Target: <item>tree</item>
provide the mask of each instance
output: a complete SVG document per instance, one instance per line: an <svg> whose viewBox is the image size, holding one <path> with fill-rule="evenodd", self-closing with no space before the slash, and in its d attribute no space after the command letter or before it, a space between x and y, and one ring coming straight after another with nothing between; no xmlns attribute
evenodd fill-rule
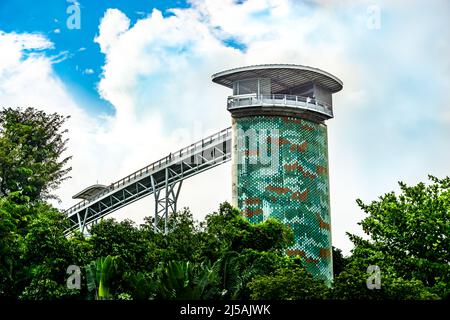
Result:
<svg viewBox="0 0 450 320"><path fill-rule="evenodd" d="M328 292L328 288L323 281L316 279L308 272L304 266L300 265L295 265L290 267L283 267L276 270L272 273L268 275L256 276L248 285L251 291L251 298L255 300L290 300L313 299L322 299L326 297Z"/></svg>
<svg viewBox="0 0 450 320"><path fill-rule="evenodd" d="M67 241L63 234L65 217L55 209L45 203L37 202L33 203L25 202L22 196L18 197L14 193L0 200L0 296L18 297L34 276L41 273L38 266L46 262L48 266L57 264L66 258ZM17 198L21 199L18 204Z"/></svg>
<svg viewBox="0 0 450 320"><path fill-rule="evenodd" d="M369 275L366 271L368 262L360 261L352 257L352 260L338 276L334 280L334 284L332 290L332 298L340 300L432 300L441 298L437 294L433 292L432 288L426 287L420 280L414 279L405 279L398 276L392 269L384 268L381 269L381 288L377 289L370 289L366 286Z"/></svg>
<svg viewBox="0 0 450 320"><path fill-rule="evenodd" d="M336 277L344 270L346 263L346 258L343 256L342 251L342 250L333 246L332 249L333 267L333 271L334 277Z"/></svg>
<svg viewBox="0 0 450 320"><path fill-rule="evenodd" d="M246 249L240 252L230 251L225 253L217 262L220 278L220 286L222 288L222 295L223 299L242 300L250 299L251 292L248 285L255 277L259 276L268 275L280 268L289 268L300 262L285 255L281 252L276 250L264 251L258 251L251 249Z"/></svg>
<svg viewBox="0 0 450 320"><path fill-rule="evenodd" d="M145 230L146 236L152 243L155 243L158 249L157 253L159 261L169 262L170 261L179 261L184 260L194 262L201 262L205 260L214 261L216 252L217 255L217 245L208 235L204 233L200 225L194 220L191 212L185 207L182 211L170 213L168 219L168 230L167 234L159 233L155 233L153 227L152 220L148 218L145 224L140 227ZM164 221L160 219L160 229L164 230Z"/></svg>
<svg viewBox="0 0 450 320"><path fill-rule="evenodd" d="M101 257L92 262L85 267L87 282L88 291L95 291L95 300L108 300L114 298L115 281L121 280L122 272L122 261L120 256L108 256L104 257Z"/></svg>
<svg viewBox="0 0 450 320"><path fill-rule="evenodd" d="M74 261L70 251L69 244L63 233L67 220L62 214L42 200L48 198L56 198L49 193L66 179L70 168L64 168L71 157L62 157L67 141L63 136L66 131L61 128L68 118L57 114L50 114L31 108L25 110L8 108L0 110L0 255L0 297L20 297L24 299L51 298L69 294L63 286L66 267Z"/></svg>
<svg viewBox="0 0 450 320"><path fill-rule="evenodd" d="M21 277L18 273L22 266L21 257L25 248L22 234L19 233L19 223L22 222L26 218L20 216L21 208L22 207L4 198L0 200L0 297L16 297L18 293L19 282Z"/></svg>
<svg viewBox="0 0 450 320"><path fill-rule="evenodd" d="M69 246L69 242L64 233L65 228L69 225L66 217L56 209L45 203L33 203L32 206L34 213L30 215L26 233L24 240L25 250L23 254L24 260L30 265L34 265L39 264L44 261L50 261L54 262L58 260L63 260L63 273L68 265L64 266L67 263L72 264L79 261L71 261Z"/></svg>
<svg viewBox="0 0 450 320"><path fill-rule="evenodd" d="M125 292L129 293L132 299L141 300L146 300L153 299L155 295L157 283L154 281L152 273L138 272L127 272L123 275L124 283L123 288Z"/></svg>
<svg viewBox="0 0 450 320"><path fill-rule="evenodd" d="M67 175L71 168L64 168L71 157L61 157L66 149L67 140L62 136L68 131L62 129L63 125L68 118L58 114L47 114L42 111L31 108L23 109L6 108L0 111L0 196L6 196L17 191L32 201L56 197L50 193L60 185L62 181L69 178Z"/></svg>
<svg viewBox="0 0 450 320"><path fill-rule="evenodd" d="M219 211L209 215L206 218L206 224L205 231L210 234L221 243L223 251L229 250L239 252L245 249L253 249L259 251L277 250L282 251L288 247L293 242L293 235L292 231L279 221L274 219L268 219L263 222L256 224L251 223L243 217L240 211L232 207L229 203L225 202L220 205Z"/></svg>
<svg viewBox="0 0 450 320"><path fill-rule="evenodd" d="M58 278L55 279L55 274L59 273L55 270L55 266L44 263L33 267L29 283L23 290L19 297L22 300L45 300L66 299L79 298L79 292L75 290L70 290L65 286L64 277Z"/></svg>
<svg viewBox="0 0 450 320"><path fill-rule="evenodd" d="M143 271L154 268L157 264L156 259L156 246L151 240L147 238L145 233L141 229L137 228L131 220L125 220L119 223L113 219L106 219L101 221L97 224L92 226L90 230L91 236L88 242L92 245L93 257L119 256L122 258L124 271Z"/></svg>
<svg viewBox="0 0 450 320"><path fill-rule="evenodd" d="M369 204L364 204L361 200L357 200L358 205L369 215L359 223L370 239L366 240L354 235L349 234L351 240L355 246L343 272L339 275L335 282L335 291L338 298L342 297L353 298L358 297L396 299L431 299L437 296L444 298L449 297L450 291L450 178L440 179L429 175L431 184L427 186L422 182L412 187L400 182L401 194L388 193ZM365 282L367 278L366 270L369 265L377 265L381 269L383 290L379 291L367 290Z"/></svg>
<svg viewBox="0 0 450 320"><path fill-rule="evenodd" d="M65 280L67 267L72 264L83 265L84 247L64 236L65 227L68 222L65 216L45 202L32 202L18 201L16 196L10 193L10 197L0 199L0 297L28 299L53 299L65 297L75 297L79 293L67 290Z"/></svg>
<svg viewBox="0 0 450 320"><path fill-rule="evenodd" d="M218 285L218 276L214 266L204 262L200 263L194 263L187 261L172 261L167 264L161 263L155 273L154 283L156 283L156 299L171 299L192 300L209 299L217 295Z"/></svg>
<svg viewBox="0 0 450 320"><path fill-rule="evenodd" d="M19 296L20 299L50 299L73 298L80 297L80 292L67 289L66 284L66 270L69 265L82 265L85 258L79 253L80 249L70 240L65 237L64 232L65 228L68 224L67 217L48 204L43 202L35 202L24 205L20 205L22 209L20 213L27 218L27 227L23 230L24 234L23 244L24 248L21 256L20 265L16 271L20 275L21 273L24 287L23 289L19 283L15 286L22 291ZM24 210L27 205L29 207L28 211Z"/></svg>

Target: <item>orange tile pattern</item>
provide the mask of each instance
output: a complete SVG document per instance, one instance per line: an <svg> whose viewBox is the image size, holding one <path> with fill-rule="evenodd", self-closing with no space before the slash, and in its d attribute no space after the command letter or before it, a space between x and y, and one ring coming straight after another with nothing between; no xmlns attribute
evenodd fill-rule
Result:
<svg viewBox="0 0 450 320"><path fill-rule="evenodd" d="M279 150L278 155L271 155L272 150L259 150L263 143L258 142L258 149L252 143L252 150L247 149L251 143L237 143L234 156L238 153L243 160L237 166L235 181L237 182L236 194L238 206L249 220L253 222L258 222L270 217L276 218L283 222L295 233L295 243L287 251L287 255L298 255L303 258L309 271L313 274L330 282L332 277L331 238L330 221L328 167L327 136L327 129L325 125L316 123L299 118L268 116L249 117L237 118L233 127L241 132L251 129L261 132L266 132L267 137L261 140L267 144L275 144ZM271 164L254 161L261 154L268 154L278 159L276 168ZM238 135L237 139L244 139Z"/></svg>

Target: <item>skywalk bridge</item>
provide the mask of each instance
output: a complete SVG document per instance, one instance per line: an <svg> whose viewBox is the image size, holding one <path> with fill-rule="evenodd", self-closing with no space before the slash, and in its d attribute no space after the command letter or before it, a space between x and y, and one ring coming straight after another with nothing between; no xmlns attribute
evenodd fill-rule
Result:
<svg viewBox="0 0 450 320"><path fill-rule="evenodd" d="M137 200L149 195L153 195L155 203L154 222L155 231L168 232L168 213L176 211L178 197L183 180L231 160L231 128L227 128L175 152L147 166L108 186L96 184L85 189L73 197L85 199L65 211L72 225L66 231L67 235L77 229L83 233L88 225L94 223L99 219ZM163 224L163 231L158 227ZM160 219L164 219L162 224Z"/></svg>

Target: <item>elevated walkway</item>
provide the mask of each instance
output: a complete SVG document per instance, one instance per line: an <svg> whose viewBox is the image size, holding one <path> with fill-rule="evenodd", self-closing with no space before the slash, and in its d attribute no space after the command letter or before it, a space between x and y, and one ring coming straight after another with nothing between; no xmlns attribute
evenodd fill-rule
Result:
<svg viewBox="0 0 450 320"><path fill-rule="evenodd" d="M78 228L83 233L89 224L95 223L101 218L133 202L149 195L154 195L155 204L154 221L154 227L156 231L167 232L167 221L169 212L176 211L178 197L183 180L231 160L231 128L227 128L173 153L109 185L93 188L89 187L79 193L85 200L78 203L65 211L71 223L70 227L66 230L67 235ZM160 230L160 219L164 220L164 228Z"/></svg>

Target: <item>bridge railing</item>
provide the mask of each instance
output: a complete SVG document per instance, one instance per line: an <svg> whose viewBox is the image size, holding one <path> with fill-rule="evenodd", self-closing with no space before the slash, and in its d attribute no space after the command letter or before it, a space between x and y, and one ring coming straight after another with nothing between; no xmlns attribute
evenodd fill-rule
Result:
<svg viewBox="0 0 450 320"><path fill-rule="evenodd" d="M193 153L197 150L213 143L213 142L221 140L227 137L231 132L231 126L194 143L156 161L115 182L110 184L108 188L88 200L84 200L76 204L65 211L66 214L69 215L74 212L75 212L91 203L114 190L142 176L155 171L155 170L167 165L176 159L180 159L185 156L194 154Z"/></svg>

